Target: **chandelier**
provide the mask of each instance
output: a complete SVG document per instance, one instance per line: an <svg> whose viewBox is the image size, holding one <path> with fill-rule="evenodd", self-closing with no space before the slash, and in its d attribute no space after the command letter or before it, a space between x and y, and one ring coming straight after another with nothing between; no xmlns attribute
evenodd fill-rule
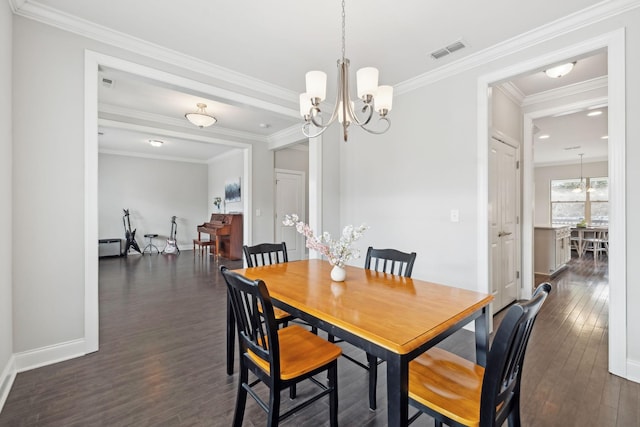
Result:
<svg viewBox="0 0 640 427"><path fill-rule="evenodd" d="M579 154L580 158L580 182L578 186L572 190L575 193L580 193L584 191L591 193L595 190L591 186L587 187L586 184L586 180L583 181L583 157L584 153L580 153L582 154Z"/></svg>
<svg viewBox="0 0 640 427"><path fill-rule="evenodd" d="M201 128L208 127L216 123L217 119L206 112L207 105L203 103L197 103L197 111L195 112L185 114L185 118L190 122L195 125Z"/></svg>
<svg viewBox="0 0 640 427"><path fill-rule="evenodd" d="M373 134L381 134L387 131L391 125L387 116L392 106L393 87L389 86L378 86L378 69L371 67L366 67L358 70L356 74L358 98L364 103L361 109L362 116L360 119L355 113L355 102L350 99L349 70L349 60L345 56L345 1L342 0L342 57L337 61L338 73L338 91L337 96L331 117L324 123L320 116L321 112L320 103L326 98L326 86L327 74L321 71L311 71L306 74L306 92L300 95L300 113L305 121L302 127L303 134L310 138L319 136L337 119L342 125L344 142L348 140L348 128L350 124L354 124ZM375 130L367 127L370 123L373 116L374 110L379 114L379 121L385 121L383 130ZM312 133L311 127L312 123L319 131Z"/></svg>

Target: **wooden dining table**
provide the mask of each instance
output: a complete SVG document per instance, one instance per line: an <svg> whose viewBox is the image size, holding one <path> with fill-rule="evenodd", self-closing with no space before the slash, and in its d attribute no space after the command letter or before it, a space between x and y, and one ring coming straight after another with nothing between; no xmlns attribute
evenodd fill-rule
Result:
<svg viewBox="0 0 640 427"><path fill-rule="evenodd" d="M320 329L340 338L385 361L387 372L388 425L392 427L408 425L408 383L409 361L471 322L475 321L476 362L485 367L489 343L489 305L494 297L487 294L355 267L346 266L346 281L334 282L330 279L331 264L322 260L313 259L234 270L252 280L262 279L266 284L274 305Z"/></svg>

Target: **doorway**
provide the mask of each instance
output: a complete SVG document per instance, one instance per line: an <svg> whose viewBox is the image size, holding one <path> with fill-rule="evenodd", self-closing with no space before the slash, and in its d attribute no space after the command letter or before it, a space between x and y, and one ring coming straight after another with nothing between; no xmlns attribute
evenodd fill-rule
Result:
<svg viewBox="0 0 640 427"><path fill-rule="evenodd" d="M215 88L178 76L106 55L88 51L85 55L85 167L85 282L85 317L84 326L85 334L84 345L86 354L99 350L99 308L98 285L98 247L96 243L99 239L98 226L98 79L100 66L107 66L187 90L202 92L208 90L215 94ZM243 188L243 212L251 212L252 182L251 166L252 144L244 143L228 142L229 145L242 150L244 172L242 176ZM252 224L251 215L243 215L244 242L249 244L248 240L252 233ZM200 140L209 138L199 136Z"/></svg>
<svg viewBox="0 0 640 427"><path fill-rule="evenodd" d="M508 80L517 75L574 57L601 49L606 49L608 70L609 140L608 153L610 222L609 235L610 248L609 261L610 295L609 314L609 372L627 378L627 362L626 253L625 170L625 122L626 118L625 107L626 80L625 75L625 30L622 28L583 42L480 77L478 81L478 151L479 163L478 174L478 212L479 224L478 237L479 247L488 247L488 191L489 113L490 109L489 87L499 82ZM525 117L524 124L522 182L523 211L522 226L522 297L529 297L533 286L533 189L533 148L531 143L533 132L530 118ZM479 290L489 291L489 255L479 252L477 268L478 274Z"/></svg>
<svg viewBox="0 0 640 427"><path fill-rule="evenodd" d="M305 204L305 173L300 171L287 170L283 169L275 169L275 212L275 242L285 242L287 247L288 257L289 261L302 260L305 254L304 240L302 235L296 231L294 227L286 226L282 223L286 215L295 214L304 222L306 217Z"/></svg>

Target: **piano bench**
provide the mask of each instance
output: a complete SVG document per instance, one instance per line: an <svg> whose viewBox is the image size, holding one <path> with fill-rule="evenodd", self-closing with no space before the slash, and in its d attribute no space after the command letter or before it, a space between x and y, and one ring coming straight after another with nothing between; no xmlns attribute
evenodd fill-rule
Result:
<svg viewBox="0 0 640 427"><path fill-rule="evenodd" d="M194 255L195 255L196 248L197 246L201 257L202 256L205 255L207 250L211 246L215 246L216 242L216 240L207 240L193 239L193 245Z"/></svg>

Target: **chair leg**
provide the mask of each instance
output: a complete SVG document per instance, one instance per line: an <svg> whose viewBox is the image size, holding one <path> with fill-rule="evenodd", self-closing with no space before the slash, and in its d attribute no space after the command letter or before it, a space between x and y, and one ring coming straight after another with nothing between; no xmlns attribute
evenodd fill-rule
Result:
<svg viewBox="0 0 640 427"><path fill-rule="evenodd" d="M234 352L235 330L235 321L232 310L228 300L227 302L227 332L226 330L227 338L227 375L233 375L234 363Z"/></svg>
<svg viewBox="0 0 640 427"><path fill-rule="evenodd" d="M377 407L376 402L377 371L377 357L367 353L368 368L369 378L369 406L371 410L376 410Z"/></svg>
<svg viewBox="0 0 640 427"><path fill-rule="evenodd" d="M243 386L248 380L248 369L242 366L240 368L240 373L238 383L238 391L235 410L234 414L233 425L235 427L242 427L245 408L246 404L247 392Z"/></svg>
<svg viewBox="0 0 640 427"><path fill-rule="evenodd" d="M328 333L327 339L329 342L334 343L335 341L335 337L333 335L329 334Z"/></svg>
<svg viewBox="0 0 640 427"><path fill-rule="evenodd" d="M279 423L280 398L280 390L277 389L277 387L273 386L270 391L269 406L268 420L267 427L277 427Z"/></svg>
<svg viewBox="0 0 640 427"><path fill-rule="evenodd" d="M518 389L512 403L513 407L507 419L509 427L521 427L520 410L520 394Z"/></svg>
<svg viewBox="0 0 640 427"><path fill-rule="evenodd" d="M333 361L331 365L328 370L328 386L331 390L329 398L330 400L330 427L338 427L338 398L337 375L337 361Z"/></svg>
<svg viewBox="0 0 640 427"><path fill-rule="evenodd" d="M294 384L290 386L289 391L289 396L292 400L296 398L297 391L296 390L296 384Z"/></svg>

